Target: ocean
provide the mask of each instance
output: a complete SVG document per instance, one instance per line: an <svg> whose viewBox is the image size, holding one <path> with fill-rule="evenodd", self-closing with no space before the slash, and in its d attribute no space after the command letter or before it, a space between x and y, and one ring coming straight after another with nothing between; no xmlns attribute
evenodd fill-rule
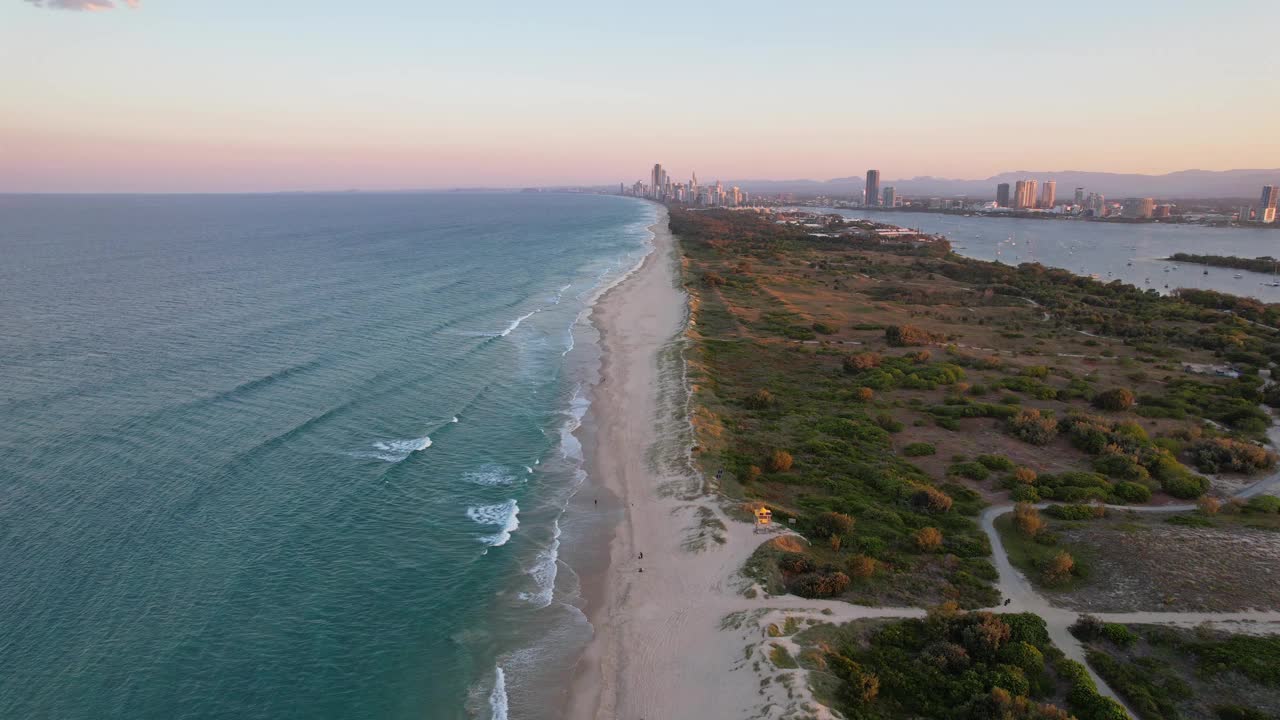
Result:
<svg viewBox="0 0 1280 720"><path fill-rule="evenodd" d="M600 358L588 309L602 291L634 268L648 250L654 207L634 199L567 194L463 193L204 196L0 196L0 717L77 719L352 718L550 718L590 628L578 608L578 577L560 557L560 544L589 539L604 523L569 504L586 477L577 429Z"/></svg>
<svg viewBox="0 0 1280 720"><path fill-rule="evenodd" d="M1104 283L1117 279L1141 288L1167 293L1179 288L1209 289L1275 303L1280 301L1280 278L1269 274L1162 261L1176 252L1254 257L1265 256L1280 257L1280 232L1271 229L1214 227L1166 223L1133 224L982 217L916 212L836 210L821 209L850 217L920 229L928 233L946 235L956 253L974 258L1013 264L1037 262L1083 275L1097 275Z"/></svg>

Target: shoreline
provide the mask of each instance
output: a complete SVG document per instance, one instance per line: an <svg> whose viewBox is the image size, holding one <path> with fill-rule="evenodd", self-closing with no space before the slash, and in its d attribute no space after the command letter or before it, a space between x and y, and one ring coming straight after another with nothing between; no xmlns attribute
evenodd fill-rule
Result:
<svg viewBox="0 0 1280 720"><path fill-rule="evenodd" d="M680 257L663 208L654 227L654 248L639 270L605 294L596 305L591 319L601 337L600 379L591 392L592 424L584 436L592 493L601 499L599 510L618 516L608 544L607 563L598 572L580 571L583 607L594 633L575 666L562 716L571 720L664 719L736 720L756 712L761 702L788 706L810 698L807 689L771 685L762 691L762 675L743 659L743 645L752 644L757 623L738 621L726 632L725 618L780 609L812 611L838 609L841 603L792 597L763 599L743 593L755 583L738 577L740 569L765 538L754 534L753 525L729 518L719 498L703 491L701 474L690 463L692 426L688 418L689 385L682 347L690 331L689 298L681 286ZM877 616L880 611L852 608L849 616ZM923 611L892 609L888 612L915 616Z"/></svg>
<svg viewBox="0 0 1280 720"><path fill-rule="evenodd" d="M584 447L593 508L613 516L602 536L607 550L579 571L583 609L593 628L592 638L582 651L566 698L565 717L577 718L612 717L605 707L613 707L617 673L615 612L625 596L618 593L617 581L625 566L629 572L635 543L631 509L635 501L628 470L635 470L636 461L644 457L652 438L634 437L633 426L652 414L645 412L657 404L651 391L632 398L625 385L629 377L651 378L657 367L657 352L682 330L674 318L683 317L684 297L666 271L674 256L674 240L669 231L667 208L657 204L658 214L650 228L653 248L635 271L604 293L593 306L590 320L598 335L600 354L597 381L591 389L589 420L578 432ZM648 315L650 331L641 338L628 338L626 331L641 322ZM669 326L668 337L655 344L663 325ZM659 292L664 284L671 293Z"/></svg>

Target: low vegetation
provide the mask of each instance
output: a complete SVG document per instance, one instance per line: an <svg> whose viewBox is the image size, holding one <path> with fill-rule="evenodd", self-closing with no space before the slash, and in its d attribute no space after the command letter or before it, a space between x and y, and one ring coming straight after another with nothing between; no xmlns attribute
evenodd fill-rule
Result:
<svg viewBox="0 0 1280 720"><path fill-rule="evenodd" d="M973 718L1017 718L1029 720L1119 720L1127 716L1116 703L1100 695L1082 665L1066 659L1051 643L1042 618L1029 614L997 615L985 612L963 612L951 604L932 610L926 619L877 624L852 624L838 628L818 627L803 632L795 638L805 649L799 661L809 670L821 697L850 718L864 719L914 717L965 720Z"/></svg>
<svg viewBox="0 0 1280 720"><path fill-rule="evenodd" d="M749 212L671 210L671 228L680 239L693 314L689 368L697 408L694 416L699 461L712 473L723 469L721 489L744 502L769 506L777 520L813 541L786 551L766 544L751 561L752 574L769 589L869 603L991 605L997 601L989 544L974 519L990 501L1132 504L1202 498L1211 486L1204 473L1254 473L1274 467L1275 457L1257 444L1271 419L1259 406L1268 396L1260 371L1280 357L1279 311L1203 295L1162 296L1118 283L1106 284L1036 265L1009 266L960 258L938 241L879 242L817 238ZM1055 541L1052 531L1018 541L1038 580L1071 589L1088 578L1090 555ZM788 572L777 564L787 552L805 556L812 567L804 572ZM1230 365L1240 377L1192 373L1184 368ZM849 530L831 529L831 513L850 518Z"/></svg>
<svg viewBox="0 0 1280 720"><path fill-rule="evenodd" d="M1085 615L1070 629L1086 646L1089 665L1145 720L1180 720L1198 718L1229 720L1273 718L1280 715L1280 636L1233 635L1206 629L1189 630L1159 626L1130 626L1102 622Z"/></svg>

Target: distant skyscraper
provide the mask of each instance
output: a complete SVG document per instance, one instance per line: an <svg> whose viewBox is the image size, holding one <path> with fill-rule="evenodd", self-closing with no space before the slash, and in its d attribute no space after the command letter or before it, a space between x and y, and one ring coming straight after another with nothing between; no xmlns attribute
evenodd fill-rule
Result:
<svg viewBox="0 0 1280 720"><path fill-rule="evenodd" d="M1252 209L1247 206L1240 206L1237 211L1237 222L1249 222L1252 216Z"/></svg>
<svg viewBox="0 0 1280 720"><path fill-rule="evenodd" d="M1085 202L1085 189L1082 187L1076 187L1074 195L1074 204L1078 207L1083 207Z"/></svg>
<svg viewBox="0 0 1280 720"><path fill-rule="evenodd" d="M1015 189L1013 205L1014 209L1033 209L1036 207L1037 195L1037 182L1034 180L1018 180L1015 185Z"/></svg>
<svg viewBox="0 0 1280 720"><path fill-rule="evenodd" d="M1046 209L1052 209L1056 203L1056 181L1051 180L1045 182L1041 194L1039 206Z"/></svg>
<svg viewBox="0 0 1280 720"><path fill-rule="evenodd" d="M1153 198L1138 198L1126 202L1124 206L1123 213L1126 217L1141 219L1148 219L1153 217L1155 205Z"/></svg>
<svg viewBox="0 0 1280 720"><path fill-rule="evenodd" d="M657 200L661 200L665 199L669 190L669 183L665 169L661 165L656 163L651 173L650 193L650 197Z"/></svg>
<svg viewBox="0 0 1280 720"><path fill-rule="evenodd" d="M1280 189L1273 185L1267 185L1262 188L1261 198L1258 213L1258 221L1269 224L1276 221L1278 199L1280 201Z"/></svg>
<svg viewBox="0 0 1280 720"><path fill-rule="evenodd" d="M1010 207L1010 185L1007 183L1000 183L997 187L997 207Z"/></svg>
<svg viewBox="0 0 1280 720"><path fill-rule="evenodd" d="M882 203L884 207L892 208L896 206L896 188L892 186L889 186L884 188L882 195Z"/></svg>
<svg viewBox="0 0 1280 720"><path fill-rule="evenodd" d="M872 169L867 171L865 183L865 205L880 205L880 171Z"/></svg>

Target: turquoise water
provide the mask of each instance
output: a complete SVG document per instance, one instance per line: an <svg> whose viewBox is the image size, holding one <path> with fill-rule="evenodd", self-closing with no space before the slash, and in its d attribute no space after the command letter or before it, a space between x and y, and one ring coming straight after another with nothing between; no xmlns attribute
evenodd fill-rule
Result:
<svg viewBox="0 0 1280 720"><path fill-rule="evenodd" d="M589 630L574 603L577 578L558 558L563 507L585 475L573 429L582 416L595 353L586 311L600 290L635 265L646 251L654 209L635 200L598 196L511 194L443 195L0 197L0 597L0 718L378 718L553 717L554 678L566 673Z"/></svg>

